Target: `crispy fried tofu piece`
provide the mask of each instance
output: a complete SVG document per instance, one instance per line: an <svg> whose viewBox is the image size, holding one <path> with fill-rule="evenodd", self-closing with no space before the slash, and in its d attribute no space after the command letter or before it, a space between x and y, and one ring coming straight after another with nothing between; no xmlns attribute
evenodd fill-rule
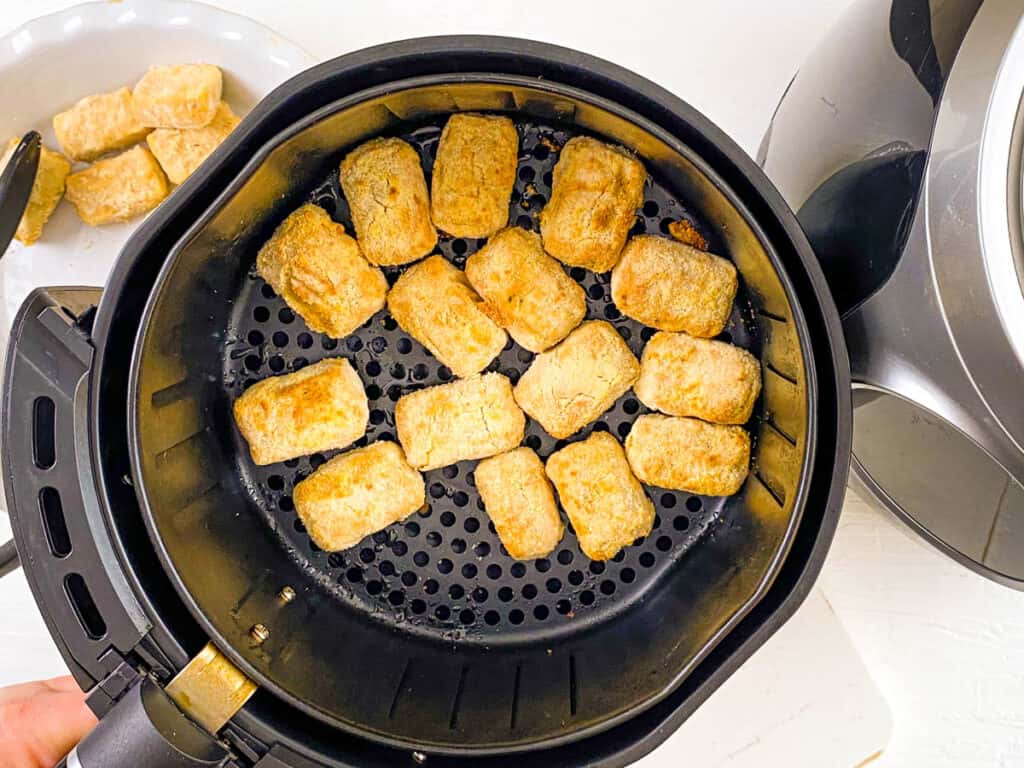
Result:
<svg viewBox="0 0 1024 768"><path fill-rule="evenodd" d="M690 222L685 219L670 222L668 226L669 232L673 238L687 245L703 251L707 251L707 243L704 238Z"/></svg>
<svg viewBox="0 0 1024 768"><path fill-rule="evenodd" d="M388 308L395 321L408 333L419 341L440 361L460 377L470 376L483 370L502 350L507 340L507 335L484 310L483 301L472 288L464 273L438 254L404 271L388 294Z"/></svg>
<svg viewBox="0 0 1024 768"><path fill-rule="evenodd" d="M567 438L598 418L623 394L632 386L639 374L639 363L619 334L609 323L602 321L588 321L581 325L556 347L537 356L529 368L522 376L515 389L516 400L525 412L539 422L549 434L560 439Z"/></svg>
<svg viewBox="0 0 1024 768"><path fill-rule="evenodd" d="M522 447L481 461L474 472L477 487L486 510L494 524L502 543L514 559L524 560L544 557L558 545L564 535L564 526L559 515L552 488L545 473L544 465L534 451L526 447Z"/></svg>
<svg viewBox="0 0 1024 768"><path fill-rule="evenodd" d="M143 140L151 129L140 122L134 112L131 91L126 86L111 92L88 96L80 100L67 110L56 115L53 119L53 127L58 141L65 154L72 160L91 161L107 153L125 149Z"/></svg>
<svg viewBox="0 0 1024 768"><path fill-rule="evenodd" d="M654 486L704 495L725 496L737 493L749 471L751 445L748 433L742 427L714 424L691 418L646 414L637 418L625 442L626 454L633 471L642 482Z"/></svg>
<svg viewBox="0 0 1024 768"><path fill-rule="evenodd" d="M565 264L582 267L598 272L606 272L615 266L635 220L635 212L642 204L646 172L641 162L623 148L611 146L588 137L576 137L565 143L554 169L551 199L540 214L541 232L545 250Z"/></svg>
<svg viewBox="0 0 1024 768"><path fill-rule="evenodd" d="M484 311L509 333L518 344L533 352L542 352L560 341L583 320L586 312L586 299L584 291L563 269L561 265L543 252L539 235L517 227L510 227L494 235L484 247L469 257L465 270L468 280L485 301Z"/></svg>
<svg viewBox="0 0 1024 768"><path fill-rule="evenodd" d="M658 332L649 340L642 354L639 378L634 387L637 397L650 408L675 416L690 416L721 424L744 424L749 420L761 387L761 372L758 360L748 352L725 342L696 338L683 333Z"/></svg>
<svg viewBox="0 0 1024 768"><path fill-rule="evenodd" d="M176 128L181 129L200 128L210 123L216 115L222 96L222 74L219 68L210 64L195 63L191 64L151 66L132 91L133 105L136 117L143 125L156 128Z"/></svg>
<svg viewBox="0 0 1024 768"><path fill-rule="evenodd" d="M321 361L292 373L265 379L250 387L234 402L234 416L239 430L248 443L253 460L259 466L287 460L320 451L345 448L364 434L369 416L368 402L359 376L348 361L341 357Z"/></svg>
<svg viewBox="0 0 1024 768"><path fill-rule="evenodd" d="M518 160L518 134L512 121L506 117L459 112L449 118L442 132L433 169L431 192L432 217L435 225L445 232L457 237L480 238L488 237L508 224L510 200L516 177Z"/></svg>
<svg viewBox="0 0 1024 768"><path fill-rule="evenodd" d="M584 553L593 560L608 560L637 539L648 535L652 529L655 515L655 508L631 470L621 445L614 437L605 432L595 432L585 440L571 444L551 455L547 461L546 472L556 487L560 501L568 516Z"/></svg>
<svg viewBox="0 0 1024 768"><path fill-rule="evenodd" d="M656 236L642 235L631 239L624 250L620 261L612 273L611 285L613 302L624 314L644 324L660 330L685 332L693 336L712 337L720 333L726 325L738 287L737 272L732 263L725 259L673 240Z"/></svg>
<svg viewBox="0 0 1024 768"><path fill-rule="evenodd" d="M420 390L404 396L396 403L395 418L397 434L411 466L423 471L439 468L465 460L484 458L516 448L524 437L525 417L513 398L511 384L504 375L491 373Z"/></svg>
<svg viewBox="0 0 1024 768"><path fill-rule="evenodd" d="M306 204L288 216L276 229L269 241L263 245L257 256L257 270L271 286L306 323L312 330L338 338L347 336L384 306L388 284L381 270L369 264L362 255L356 241L346 234L343 225L334 222L324 210L314 204Z"/></svg>
<svg viewBox="0 0 1024 768"><path fill-rule="evenodd" d="M43 228L57 206L65 190L65 185L70 169L70 162L60 153L41 147L40 158L28 203L14 235L16 239L29 246L40 238ZM20 142L19 138L11 138L0 160L0 173L5 168Z"/></svg>
<svg viewBox="0 0 1024 768"><path fill-rule="evenodd" d="M422 475L407 464L401 448L393 442L376 442L368 446L343 453L333 458L295 486L293 497L296 511L312 540L322 549L329 552L344 550L355 545L364 538L401 520L421 508L425 502L425 487Z"/></svg>
<svg viewBox="0 0 1024 768"><path fill-rule="evenodd" d="M147 144L172 183L180 184L210 155L241 121L226 103L221 101L210 123L200 128L184 129L166 128L156 129L146 137Z"/></svg>
<svg viewBox="0 0 1024 768"><path fill-rule="evenodd" d="M67 176L66 195L84 222L93 226L129 220L150 211L167 197L169 190L166 178L158 163L149 150L143 146L137 146L121 154L101 160L84 170Z"/></svg>
<svg viewBox="0 0 1024 768"><path fill-rule="evenodd" d="M402 265L417 260L430 253L437 241L437 234L430 217L430 207L426 183L418 154L408 143L396 138L378 138L362 144L345 157L340 166L340 183L349 206L355 231L365 256L373 264L384 266Z"/></svg>

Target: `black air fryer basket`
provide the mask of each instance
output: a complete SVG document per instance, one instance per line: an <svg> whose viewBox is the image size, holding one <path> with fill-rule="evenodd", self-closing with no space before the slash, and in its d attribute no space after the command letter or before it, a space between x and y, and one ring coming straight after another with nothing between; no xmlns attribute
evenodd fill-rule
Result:
<svg viewBox="0 0 1024 768"><path fill-rule="evenodd" d="M5 483L18 545L32 588L66 659L100 715L113 709L109 731L158 720L147 702L209 639L260 688L218 738L238 766L399 765L625 764L654 747L797 608L821 565L841 504L849 447L848 371L836 314L796 221L748 158L687 105L626 70L564 49L517 40L462 37L413 41L362 51L319 66L283 85L263 101L207 163L143 224L126 246L94 312L98 291L49 289L32 297L18 318L8 359L4 438ZM724 500L649 488L658 516L653 533L605 564L589 562L570 533L549 558L520 564L503 554L474 488L472 461L427 473L428 508L342 553L321 553L306 535L291 503L291 488L332 454L263 467L253 465L231 419L231 402L253 381L340 354L352 361L367 388L372 415L366 441L394 439L394 404L401 395L452 377L383 311L345 340L313 334L254 272L255 251L286 214L310 200L349 225L336 168L345 151L375 135L400 135L418 148L428 175L446 115L463 109L510 114L520 131L521 154L511 222L534 229L560 146L574 134L593 135L637 150L652 177L634 232L663 233L670 221L687 217L740 270L742 289L726 334L763 360L764 394L750 425L755 441L752 475L738 495ZM572 270L588 293L588 316L611 321L638 355L651 331L621 316L611 303L607 276ZM624 438L642 406L629 392L593 426ZM511 343L492 366L516 381L533 357ZM441 238L439 250L459 267L484 241ZM525 442L545 457L562 445L531 423ZM123 750L102 765L131 764L132 752ZM102 755L99 736L78 755ZM133 762L159 753L140 745Z"/></svg>

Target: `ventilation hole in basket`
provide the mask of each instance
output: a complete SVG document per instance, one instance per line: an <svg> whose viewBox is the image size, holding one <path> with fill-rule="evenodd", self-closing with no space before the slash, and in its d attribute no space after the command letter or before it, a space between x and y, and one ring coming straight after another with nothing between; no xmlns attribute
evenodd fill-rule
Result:
<svg viewBox="0 0 1024 768"><path fill-rule="evenodd" d="M281 510L285 512L290 512L294 510L294 504L290 496L284 496L279 499L278 505Z"/></svg>
<svg viewBox="0 0 1024 768"><path fill-rule="evenodd" d="M521 593L524 598L528 600L534 599L538 595L538 590L536 586L532 584L527 584L522 587Z"/></svg>
<svg viewBox="0 0 1024 768"><path fill-rule="evenodd" d="M688 531L690 524L689 518L684 515L678 515L673 520L673 527L676 531L683 532Z"/></svg>
<svg viewBox="0 0 1024 768"><path fill-rule="evenodd" d="M607 319L613 321L618 320L622 317L621 312L612 304L607 304L602 311Z"/></svg>
<svg viewBox="0 0 1024 768"><path fill-rule="evenodd" d="M267 487L274 491L281 491L284 487L284 479L279 475L270 475L267 480Z"/></svg>
<svg viewBox="0 0 1024 768"><path fill-rule="evenodd" d="M399 379L404 379L406 375L406 371L405 366L401 363L394 363L391 367L389 372L392 378Z"/></svg>
<svg viewBox="0 0 1024 768"><path fill-rule="evenodd" d="M518 609L514 609L509 612L508 617L510 623L514 625L519 625L524 621L525 617L524 612Z"/></svg>
<svg viewBox="0 0 1024 768"><path fill-rule="evenodd" d="M306 528L301 519L295 519L293 522L293 528L297 533L306 534Z"/></svg>
<svg viewBox="0 0 1024 768"><path fill-rule="evenodd" d="M457 477L459 472L457 465L451 465L443 468L442 471L443 476L447 479L453 479Z"/></svg>
<svg viewBox="0 0 1024 768"><path fill-rule="evenodd" d="M420 525L414 521L409 521L404 526L404 530L406 534L411 537L415 537L418 536L421 530Z"/></svg>
<svg viewBox="0 0 1024 768"><path fill-rule="evenodd" d="M525 440L526 446L535 451L538 451L541 447L542 442L539 436L535 435L528 435Z"/></svg>
<svg viewBox="0 0 1024 768"><path fill-rule="evenodd" d="M396 346L397 351L401 354L407 354L411 352L413 347L411 340L406 337L402 337L397 341Z"/></svg>
<svg viewBox="0 0 1024 768"><path fill-rule="evenodd" d="M660 219L659 225L659 229L662 234L671 234L670 225L674 223L674 219L667 217Z"/></svg>
<svg viewBox="0 0 1024 768"><path fill-rule="evenodd" d="M369 418L371 425L378 426L384 422L386 418L386 414L383 410L375 409L370 412Z"/></svg>
<svg viewBox="0 0 1024 768"><path fill-rule="evenodd" d="M375 596L380 594L383 590L383 585L381 581L375 580L370 581L366 582L366 589L369 594Z"/></svg>
<svg viewBox="0 0 1024 768"><path fill-rule="evenodd" d="M270 317L270 312L268 308L263 306L256 306L253 311L253 317L255 321L260 323L267 322Z"/></svg>
<svg viewBox="0 0 1024 768"><path fill-rule="evenodd" d="M604 298L604 290L603 286L596 284L592 284L587 290L590 297L595 300L600 300Z"/></svg>
<svg viewBox="0 0 1024 768"><path fill-rule="evenodd" d="M446 621L450 618L451 612L449 608L444 605L440 605L435 608L435 615L438 620L442 621Z"/></svg>
<svg viewBox="0 0 1024 768"><path fill-rule="evenodd" d="M535 171L531 166L525 165L519 169L518 175L520 180L524 182L531 182L535 177Z"/></svg>
<svg viewBox="0 0 1024 768"><path fill-rule="evenodd" d="M439 499L444 497L446 493L446 489L444 485L440 483L432 483L428 490L429 495L434 499Z"/></svg>
<svg viewBox="0 0 1024 768"><path fill-rule="evenodd" d="M388 539L388 535L386 531L376 531L371 537L374 542L378 544L382 544L386 543Z"/></svg>
<svg viewBox="0 0 1024 768"><path fill-rule="evenodd" d="M373 549L366 547L361 549L359 553L359 557L362 562L367 564L371 563L376 559L376 555Z"/></svg>
<svg viewBox="0 0 1024 768"><path fill-rule="evenodd" d="M406 587L411 587L415 585L418 581L418 577L415 572L409 571L403 571L401 578L402 584Z"/></svg>
<svg viewBox="0 0 1024 768"><path fill-rule="evenodd" d="M256 355L247 355L244 360L244 364L246 369L252 372L258 371L262 366L262 361L260 357Z"/></svg>
<svg viewBox="0 0 1024 768"><path fill-rule="evenodd" d="M465 590L461 585L456 583L450 586L448 592L449 597L454 600L459 600L463 598L465 594Z"/></svg>
<svg viewBox="0 0 1024 768"><path fill-rule="evenodd" d="M500 565L494 564L489 564L486 570L487 577L493 580L497 580L501 578L502 574L502 569Z"/></svg>
<svg viewBox="0 0 1024 768"><path fill-rule="evenodd" d="M414 365L412 373L413 379L416 381L424 381L429 375L429 367L426 365L421 363Z"/></svg>
<svg viewBox="0 0 1024 768"><path fill-rule="evenodd" d="M424 590L427 594L432 595L437 593L439 589L439 583L436 579L427 579L424 583Z"/></svg>
<svg viewBox="0 0 1024 768"><path fill-rule="evenodd" d="M461 572L464 578L471 579L476 577L478 570L476 564L468 563L462 566Z"/></svg>
<svg viewBox="0 0 1024 768"><path fill-rule="evenodd" d="M639 557L639 561L640 565L646 568L649 568L653 566L655 562L655 557L652 553L648 552L643 552Z"/></svg>
<svg viewBox="0 0 1024 768"><path fill-rule="evenodd" d="M585 590L581 592L579 598L582 605L588 606L592 605L595 601L595 596L593 592L589 590Z"/></svg>
<svg viewBox="0 0 1024 768"><path fill-rule="evenodd" d="M440 380L444 382L450 381L453 377L451 370L446 366L442 365L437 368L437 375Z"/></svg>
<svg viewBox="0 0 1024 768"><path fill-rule="evenodd" d="M445 527L451 527L455 522L455 516L453 512L449 511L446 511L441 514L440 519L441 524Z"/></svg>
<svg viewBox="0 0 1024 768"><path fill-rule="evenodd" d="M641 338L644 342L648 342L653 336L657 332L655 329L648 327L644 327L641 331Z"/></svg>
<svg viewBox="0 0 1024 768"><path fill-rule="evenodd" d="M372 377L376 377L380 375L382 370L380 365L376 360L372 360L367 363L365 367L365 371L367 375Z"/></svg>
<svg viewBox="0 0 1024 768"><path fill-rule="evenodd" d="M278 373L284 370L285 366L285 362L283 358L276 355L271 357L268 363L270 368L273 372Z"/></svg>
<svg viewBox="0 0 1024 768"><path fill-rule="evenodd" d="M500 615L497 611L489 610L484 615L484 620L487 625L492 626L497 625L500 621Z"/></svg>
<svg viewBox="0 0 1024 768"><path fill-rule="evenodd" d="M354 353L359 352L363 347L363 342L359 337L353 336L347 339L345 343L348 351Z"/></svg>
<svg viewBox="0 0 1024 768"><path fill-rule="evenodd" d="M422 615L426 611L427 607L426 602L418 598L411 601L410 605L410 609L414 614L418 615Z"/></svg>
<svg viewBox="0 0 1024 768"><path fill-rule="evenodd" d="M295 314L290 308L284 307L278 311L278 318L281 323L286 324L292 323L295 319Z"/></svg>
<svg viewBox="0 0 1024 768"><path fill-rule="evenodd" d="M548 607L544 605L539 605L534 608L533 613L534 617L539 621L543 621L547 619L550 613Z"/></svg>
<svg viewBox="0 0 1024 768"><path fill-rule="evenodd" d="M313 338L309 333L303 332L298 335L296 340L299 347L303 349L307 349L311 348L313 344Z"/></svg>
<svg viewBox="0 0 1024 768"><path fill-rule="evenodd" d="M475 545L474 550L474 554L478 557L487 557L490 553L490 546L486 541L481 541Z"/></svg>
<svg viewBox="0 0 1024 768"><path fill-rule="evenodd" d="M460 538L456 538L452 540L450 545L452 550L457 554L461 554L464 553L467 547L467 544L465 540Z"/></svg>
<svg viewBox="0 0 1024 768"><path fill-rule="evenodd" d="M336 569L344 567L345 563L344 558L341 553L332 553L328 558L328 563L329 567Z"/></svg>
<svg viewBox="0 0 1024 768"><path fill-rule="evenodd" d="M413 560L414 564L418 567L424 567L428 564L429 560L429 556L426 552L422 551L417 551L413 556Z"/></svg>
<svg viewBox="0 0 1024 768"><path fill-rule="evenodd" d="M654 217L658 215L660 209L656 201L649 200L644 203L642 209L643 215L647 217Z"/></svg>
<svg viewBox="0 0 1024 768"><path fill-rule="evenodd" d="M464 625L469 625L474 623L475 619L475 613L470 609L465 609L460 612L459 617L460 622Z"/></svg>
<svg viewBox="0 0 1024 768"><path fill-rule="evenodd" d="M524 577L526 573L526 566L521 562L515 562L510 568L510 572L513 577L518 579Z"/></svg>
<svg viewBox="0 0 1024 768"><path fill-rule="evenodd" d="M497 594L499 599L503 602L509 602L513 599L514 595L513 590L509 587L505 586L500 588Z"/></svg>
<svg viewBox="0 0 1024 768"><path fill-rule="evenodd" d="M454 568L454 564L450 559L446 558L442 558L438 563L438 571L441 573L446 575L452 572Z"/></svg>
<svg viewBox="0 0 1024 768"><path fill-rule="evenodd" d="M605 580L600 583L600 590L603 595L609 596L615 593L616 589L616 582L609 580Z"/></svg>
<svg viewBox="0 0 1024 768"><path fill-rule="evenodd" d="M264 337L262 333L257 330L253 330L248 333L247 339L249 343L254 346L258 346L264 344Z"/></svg>
<svg viewBox="0 0 1024 768"><path fill-rule="evenodd" d="M458 507L465 507L469 502L469 497L464 491L457 491L452 497L453 503ZM475 518L469 518L466 522L466 530L469 532L474 532L479 526L479 522L476 523L475 527L470 527L470 520L475 520Z"/></svg>
<svg viewBox="0 0 1024 768"><path fill-rule="evenodd" d="M433 547L438 547L442 543L442 539L441 534L435 531L430 531L427 535L426 539L428 544Z"/></svg>
<svg viewBox="0 0 1024 768"><path fill-rule="evenodd" d="M563 549L558 553L557 558L558 562L562 565L568 565L572 563L574 556L572 552L567 549Z"/></svg>
<svg viewBox="0 0 1024 768"><path fill-rule="evenodd" d="M572 586L579 586L583 583L584 579L584 574L578 570L574 570L569 573L568 578L569 581Z"/></svg>
<svg viewBox="0 0 1024 768"><path fill-rule="evenodd" d="M328 351L332 351L336 349L338 345L338 341L335 339L324 335L321 339L321 345L323 349Z"/></svg>
<svg viewBox="0 0 1024 768"><path fill-rule="evenodd" d="M395 540L391 546L392 551L396 556L400 557L404 556L407 552L408 546L405 542L400 540Z"/></svg>
<svg viewBox="0 0 1024 768"><path fill-rule="evenodd" d="M272 341L275 346L279 347L284 347L288 345L289 341L288 334L282 331L276 331L272 336Z"/></svg>
<svg viewBox="0 0 1024 768"><path fill-rule="evenodd" d="M534 563L536 570L540 573L545 573L549 571L551 567L551 564L549 560L545 558L542 558L535 561Z"/></svg>
<svg viewBox="0 0 1024 768"><path fill-rule="evenodd" d="M604 562L600 561L591 561L588 566L588 570L595 575L601 575L605 570L606 566Z"/></svg>
<svg viewBox="0 0 1024 768"><path fill-rule="evenodd" d="M516 220L516 225L521 228L529 230L533 229L533 221L531 217L526 215L520 215Z"/></svg>
<svg viewBox="0 0 1024 768"><path fill-rule="evenodd" d="M472 599L477 603L481 603L486 602L489 596L488 592L485 588L477 586L479 587L474 588L471 594Z"/></svg>
<svg viewBox="0 0 1024 768"><path fill-rule="evenodd" d="M366 388L366 393L369 400L377 400L382 396L382 391L380 387L376 384L370 383Z"/></svg>
<svg viewBox="0 0 1024 768"><path fill-rule="evenodd" d="M546 581L545 585L548 592L552 594L556 594L560 592L562 588L562 582L557 578L551 578Z"/></svg>
<svg viewBox="0 0 1024 768"><path fill-rule="evenodd" d="M616 329L624 340L628 342L632 336L632 331L627 327L623 325L619 326L616 326Z"/></svg>
<svg viewBox="0 0 1024 768"><path fill-rule="evenodd" d="M557 612L562 615L569 615L572 611L572 604L570 600L566 599L562 599L556 602L555 608Z"/></svg>
<svg viewBox="0 0 1024 768"><path fill-rule="evenodd" d="M394 606L399 606L404 603L405 597L403 592L399 590L394 590L389 593L388 598L389 603Z"/></svg>
<svg viewBox="0 0 1024 768"><path fill-rule="evenodd" d="M733 340L732 334L728 331L724 331L717 337L717 340L727 343L731 344Z"/></svg>
<svg viewBox="0 0 1024 768"><path fill-rule="evenodd" d="M277 295L273 288L268 284L264 283L261 287L260 291L263 297L269 300L275 299Z"/></svg>
<svg viewBox="0 0 1024 768"><path fill-rule="evenodd" d="M672 546L672 540L667 536L660 536L656 542L656 546L659 551L666 552L670 550Z"/></svg>
<svg viewBox="0 0 1024 768"><path fill-rule="evenodd" d="M346 571L345 578L351 583L361 583L363 579L363 571L357 567L351 567Z"/></svg>
<svg viewBox="0 0 1024 768"><path fill-rule="evenodd" d="M384 329L388 331L395 331L398 327L397 321L389 315L387 315L382 318L381 324Z"/></svg>
<svg viewBox="0 0 1024 768"><path fill-rule="evenodd" d="M465 240L458 237L451 242L451 249L456 256L461 256L467 253L468 246Z"/></svg>
<svg viewBox="0 0 1024 768"><path fill-rule="evenodd" d="M387 339L382 336L376 336L367 345L369 351L378 355L382 354L387 350L388 346Z"/></svg>
<svg viewBox="0 0 1024 768"><path fill-rule="evenodd" d="M625 550L621 550L615 554L612 558L612 562L616 563L620 563L624 561L625 557Z"/></svg>
<svg viewBox="0 0 1024 768"><path fill-rule="evenodd" d="M697 497L689 497L686 502L686 509L692 513L698 513L702 508L702 500Z"/></svg>
<svg viewBox="0 0 1024 768"><path fill-rule="evenodd" d="M636 572L632 568L626 567L621 570L619 574L620 580L625 584L630 584L634 582L636 577Z"/></svg>

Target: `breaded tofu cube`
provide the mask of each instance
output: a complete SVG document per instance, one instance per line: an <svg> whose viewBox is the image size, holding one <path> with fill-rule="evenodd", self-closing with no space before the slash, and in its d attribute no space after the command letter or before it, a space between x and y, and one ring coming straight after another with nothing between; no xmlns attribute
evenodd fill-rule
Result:
<svg viewBox="0 0 1024 768"><path fill-rule="evenodd" d="M137 119L144 125L156 128L171 128L186 129L203 127L214 119L221 101L223 84L221 70L214 65L201 63L151 66L132 91L133 105Z"/></svg>
<svg viewBox="0 0 1024 768"><path fill-rule="evenodd" d="M732 263L721 257L699 250L680 242L657 236L641 235L631 239L624 250L620 261L612 273L611 285L613 301L622 313L646 325L665 331L683 331L693 336L712 337L722 332L727 322L738 287L737 272Z"/></svg>
<svg viewBox="0 0 1024 768"><path fill-rule="evenodd" d="M421 474L409 466L400 447L395 443L382 441L337 455L295 486L293 497L295 509L312 540L322 549L329 552L344 550L420 509L425 504L425 484Z"/></svg>
<svg viewBox="0 0 1024 768"><path fill-rule="evenodd" d="M551 198L540 214L541 232L545 250L565 264L582 267L599 273L606 272L615 266L636 218L636 211L643 203L643 194L646 172L642 163L625 149L608 145L588 137L575 137L565 144L554 168Z"/></svg>
<svg viewBox="0 0 1024 768"><path fill-rule="evenodd" d="M507 341L507 335L484 310L483 300L473 289L463 272L439 255L434 255L404 272L392 287L387 299L389 311L398 325L422 344L440 361L461 378L481 372L501 351Z"/></svg>
<svg viewBox="0 0 1024 768"><path fill-rule="evenodd" d="M248 443L253 461L260 466L327 450L345 448L365 433L369 416L368 402L360 378L349 362L341 357L324 360L291 373L265 379L250 387L234 403L234 416L239 430Z"/></svg>
<svg viewBox="0 0 1024 768"><path fill-rule="evenodd" d="M649 485L703 495L725 496L737 493L749 471L751 445L748 433L742 427L714 424L691 418L666 416L658 414L645 414L637 418L625 442L626 454L633 471L640 480Z"/></svg>
<svg viewBox="0 0 1024 768"><path fill-rule="evenodd" d="M725 342L696 338L683 333L658 332L649 340L642 354L639 378L634 386L637 397L648 407L673 416L690 416L721 424L744 424L749 420L761 388L761 372L758 360L748 352Z"/></svg>
<svg viewBox="0 0 1024 768"><path fill-rule="evenodd" d="M468 258L465 270L468 280L485 301L484 311L509 333L518 344L533 352L542 352L560 341L583 320L586 312L586 297L582 288L566 274L561 265L544 252L538 234L516 227L511 227L495 234L485 246Z"/></svg>
<svg viewBox="0 0 1024 768"><path fill-rule="evenodd" d="M172 183L180 184L210 155L241 121L223 100L218 106L215 116L209 124L199 128L185 129L163 128L155 130L147 136L146 141L151 150Z"/></svg>
<svg viewBox="0 0 1024 768"><path fill-rule="evenodd" d="M448 466L460 461L484 458L508 451L518 446L524 437L525 417L513 398L511 384L503 374L490 373L413 392L400 398L396 404L395 417L397 435L411 465L422 471Z"/></svg>
<svg viewBox="0 0 1024 768"><path fill-rule="evenodd" d="M617 331L606 321L588 321L581 325L556 347L537 356L515 387L515 397L521 408L540 423L547 432L557 439L566 439L600 417L623 394L632 386L639 374L639 363Z"/></svg>
<svg viewBox="0 0 1024 768"><path fill-rule="evenodd" d="M338 338L347 336L386 305L387 283L381 270L369 264L362 255L356 241L345 233L343 225L334 222L321 207L306 203L291 214L277 227L269 241L263 245L257 256L257 268L260 274L313 331Z"/></svg>
<svg viewBox="0 0 1024 768"><path fill-rule="evenodd" d="M584 441L573 443L551 455L546 463L546 472L556 487L560 501L572 524L582 551L592 560L609 560L623 548L651 532L655 515L654 506L631 470L621 445L614 437L605 432L595 432Z"/></svg>
<svg viewBox="0 0 1024 768"><path fill-rule="evenodd" d="M111 92L88 96L80 100L67 110L56 115L53 119L53 127L58 141L65 154L72 160L91 161L104 154L125 149L143 140L151 129L140 122L134 112L131 91L126 86Z"/></svg>
<svg viewBox="0 0 1024 768"><path fill-rule="evenodd" d="M437 233L431 221L427 187L419 156L409 144L397 138L378 138L362 144L346 156L340 165L340 183L349 206L356 235L365 256L373 264L384 266L402 265L417 260L431 252L437 242Z"/></svg>
<svg viewBox="0 0 1024 768"><path fill-rule="evenodd" d="M84 222L93 226L129 220L150 211L167 197L169 189L165 175L149 150L143 146L137 146L121 154L98 161L85 170L69 175L66 182L66 195Z"/></svg>
<svg viewBox="0 0 1024 768"><path fill-rule="evenodd" d="M39 162L27 205L15 233L16 239L29 246L40 238L43 228L57 206L65 190L65 185L71 166L69 161L60 153L41 147ZM0 161L0 173L5 168L20 142L19 138L11 138Z"/></svg>
<svg viewBox="0 0 1024 768"><path fill-rule="evenodd" d="M518 134L512 121L506 117L468 113L459 113L449 118L442 132L433 169L431 192L432 215L434 224L443 231L456 237L487 238L508 224L510 200L516 177L518 160Z"/></svg>
<svg viewBox="0 0 1024 768"><path fill-rule="evenodd" d="M522 447L481 461L474 471L476 487L501 540L511 557L521 560L540 558L550 553L562 539L564 530L551 485L545 473L544 465L534 451L527 447Z"/></svg>

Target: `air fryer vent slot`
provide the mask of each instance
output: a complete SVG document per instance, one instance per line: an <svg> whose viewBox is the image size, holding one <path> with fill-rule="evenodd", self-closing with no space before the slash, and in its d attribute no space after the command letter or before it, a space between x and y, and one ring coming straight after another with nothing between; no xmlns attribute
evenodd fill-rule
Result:
<svg viewBox="0 0 1024 768"><path fill-rule="evenodd" d="M56 461L55 418L55 405L52 399L42 395L33 402L33 457L35 465L40 469L47 470L53 467Z"/></svg>
<svg viewBox="0 0 1024 768"><path fill-rule="evenodd" d="M72 545L65 518L61 498L57 490L52 487L44 487L39 493L39 503L46 537L51 553L58 558L64 558L70 555L72 551Z"/></svg>
<svg viewBox="0 0 1024 768"><path fill-rule="evenodd" d="M107 626L82 576L76 573L71 573L65 577L64 583L65 591L73 609L82 627L90 638L94 640L102 639L107 634Z"/></svg>

